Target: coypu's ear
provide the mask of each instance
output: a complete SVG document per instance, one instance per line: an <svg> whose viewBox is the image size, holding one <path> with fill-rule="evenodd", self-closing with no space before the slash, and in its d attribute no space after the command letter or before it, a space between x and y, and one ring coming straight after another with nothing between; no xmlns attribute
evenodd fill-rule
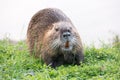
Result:
<svg viewBox="0 0 120 80"><path fill-rule="evenodd" d="M48 26L50 31L51 30L54 28L54 24L52 24Z"/></svg>

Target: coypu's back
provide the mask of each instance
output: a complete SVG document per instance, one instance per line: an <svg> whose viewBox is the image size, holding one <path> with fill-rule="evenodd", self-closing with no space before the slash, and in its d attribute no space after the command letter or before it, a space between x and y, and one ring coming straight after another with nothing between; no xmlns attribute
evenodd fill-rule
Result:
<svg viewBox="0 0 120 80"><path fill-rule="evenodd" d="M38 53L40 49L40 45L42 45L42 40L46 31L47 30L49 29L51 24L55 23L60 21L71 22L70 20L61 10L53 8L49 8L41 10L38 12L32 17L28 27L27 34L27 43L31 54L34 53L36 54L34 55L38 57L40 55L35 53Z"/></svg>
<svg viewBox="0 0 120 80"><path fill-rule="evenodd" d="M31 20L29 26L29 28L32 28L34 25L39 24L41 25L38 27L47 27L53 23L61 21L70 21L70 20L61 10L54 8L49 8L41 10L34 15Z"/></svg>

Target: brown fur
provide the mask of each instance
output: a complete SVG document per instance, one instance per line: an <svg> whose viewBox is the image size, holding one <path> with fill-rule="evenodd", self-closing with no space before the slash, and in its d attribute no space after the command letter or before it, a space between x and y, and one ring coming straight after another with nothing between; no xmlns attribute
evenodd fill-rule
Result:
<svg viewBox="0 0 120 80"><path fill-rule="evenodd" d="M50 8L46 8L48 9L44 9L36 13L32 18L29 24L27 32L27 41L28 45L31 55L34 55L36 57L41 57L43 60L47 65L52 65L50 66L54 67L64 64L79 64L83 59L83 49L82 45L81 40L77 31L73 25L71 21L63 12L58 9ZM60 28L57 26L59 23L64 25L62 26L66 28L69 24L71 26L72 30L71 29L72 35L73 33L76 39L77 39L77 43L75 44L78 46L74 46L72 51L70 52L65 52L58 48L57 49L53 49L51 46L53 42L54 43L57 38L58 40L58 35L61 34L57 32L53 29L56 27Z"/></svg>

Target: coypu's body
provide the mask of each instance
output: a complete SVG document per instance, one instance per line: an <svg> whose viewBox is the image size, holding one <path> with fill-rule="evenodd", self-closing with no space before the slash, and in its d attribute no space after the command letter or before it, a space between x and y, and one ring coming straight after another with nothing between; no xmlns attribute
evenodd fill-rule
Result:
<svg viewBox="0 0 120 80"><path fill-rule="evenodd" d="M50 8L46 8L48 9L44 9L36 13L32 18L29 24L29 26L27 32L27 41L30 53L36 57L40 57L47 65L52 65L50 66L55 67L64 64L80 64L81 60L82 62L84 57L83 54L83 49L80 37L76 29L69 18L61 11L58 9Z"/></svg>

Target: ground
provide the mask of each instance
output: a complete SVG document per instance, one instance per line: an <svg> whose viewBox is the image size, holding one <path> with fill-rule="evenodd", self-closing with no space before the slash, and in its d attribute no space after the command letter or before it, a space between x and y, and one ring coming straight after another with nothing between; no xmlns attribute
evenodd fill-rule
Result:
<svg viewBox="0 0 120 80"><path fill-rule="evenodd" d="M80 63L82 64L78 66L76 65L63 65L54 69L50 67L45 65L40 59L36 59L29 55L29 53L25 42L23 41L21 41L15 44L11 44L8 40L1 40L0 43L0 80L120 80L120 47L117 47L109 44L103 44L103 46L99 48L95 48L94 45L89 46L91 47L85 46L84 45L84 50L85 58L83 63Z"/></svg>

